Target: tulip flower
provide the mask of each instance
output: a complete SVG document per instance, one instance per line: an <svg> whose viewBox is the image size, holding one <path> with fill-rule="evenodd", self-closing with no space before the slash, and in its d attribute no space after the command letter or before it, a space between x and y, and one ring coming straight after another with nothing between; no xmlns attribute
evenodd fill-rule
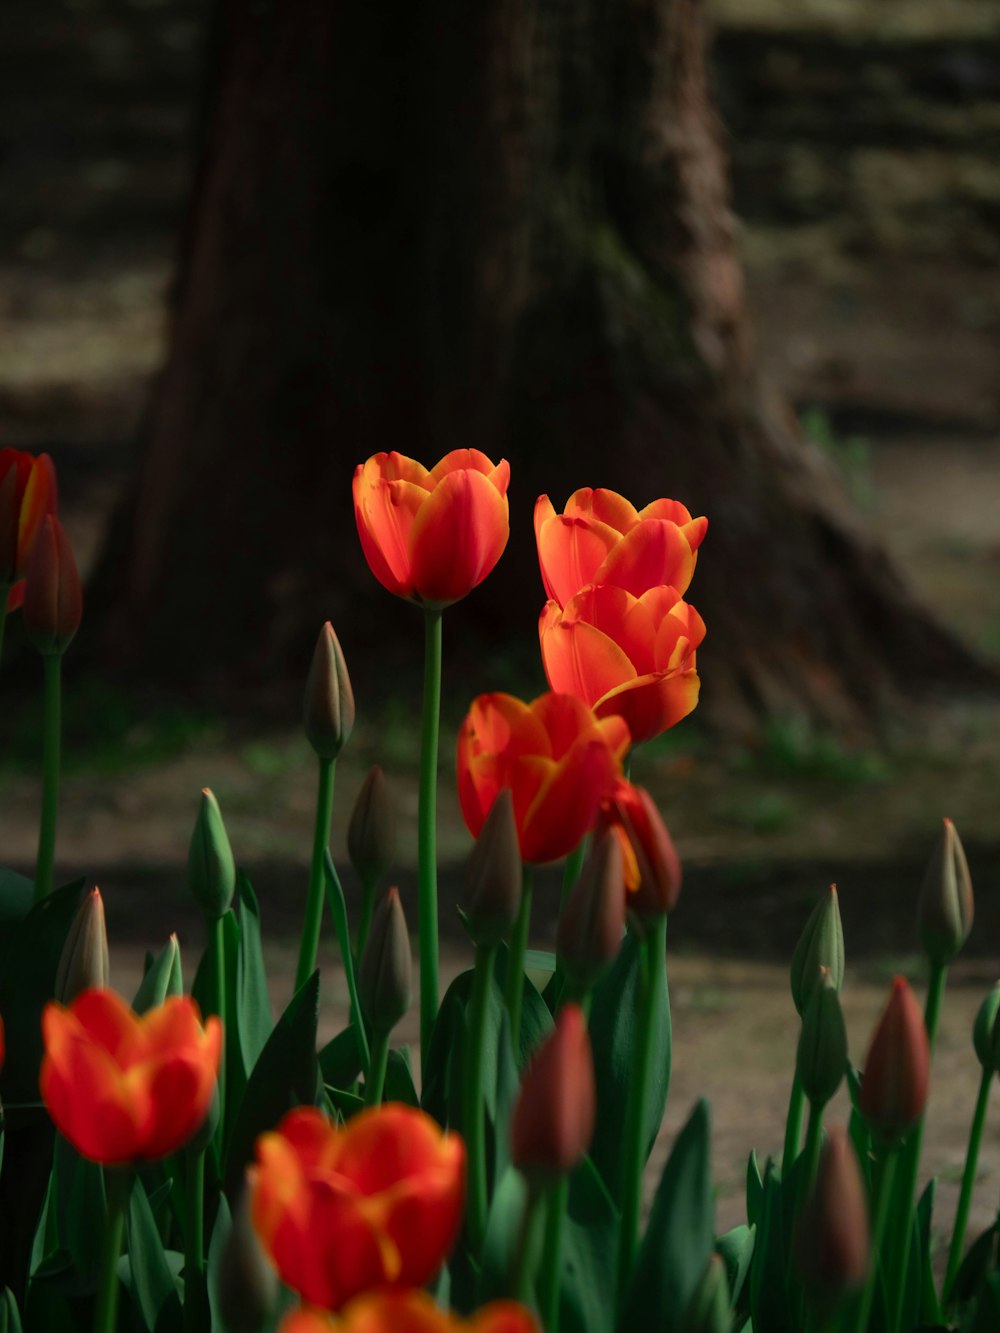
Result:
<svg viewBox="0 0 1000 1333"><path fill-rule="evenodd" d="M300 1308L287 1315L279 1327L278 1333L540 1333L538 1322L526 1308L512 1301L498 1301L485 1306L467 1320L440 1309L427 1292L415 1290L386 1290L368 1293L353 1300L336 1317L314 1309Z"/></svg>
<svg viewBox="0 0 1000 1333"><path fill-rule="evenodd" d="M672 586L655 586L637 596L625 588L608 584L590 584L574 595L563 607L551 599L542 610L539 625L540 644L546 677L553 690L573 694L591 707L599 718L616 715L625 719L635 744L662 733L684 718L696 706L700 685L694 656L705 635L704 621Z"/></svg>
<svg viewBox="0 0 1000 1333"><path fill-rule="evenodd" d="M681 866L670 834L648 791L620 778L602 808L600 824L616 833L622 850L627 908L640 917L654 917L673 910L679 896L681 885Z"/></svg>
<svg viewBox="0 0 1000 1333"><path fill-rule="evenodd" d="M73 551L61 522L54 515L46 514L43 518L29 557L23 597L23 619L25 634L42 655L61 655L75 636L81 622L83 609L82 589Z"/></svg>
<svg viewBox="0 0 1000 1333"><path fill-rule="evenodd" d="M55 473L50 457L46 454L35 456L20 450L0 448L0 590L7 590L7 610L13 610L22 604L24 593L24 578L30 553L45 516L56 512L57 494Z"/></svg>
<svg viewBox="0 0 1000 1333"><path fill-rule="evenodd" d="M536 1052L525 1072L512 1119L512 1161L530 1179L547 1183L572 1170L587 1152L594 1131L596 1104L594 1065L586 1021L578 1004L567 1004L558 1012L555 1029Z"/></svg>
<svg viewBox="0 0 1000 1333"><path fill-rule="evenodd" d="M676 500L659 499L638 512L628 500L610 490L584 488L572 494L562 514L557 514L547 495L539 497L534 510L534 527L542 577L548 597L563 608L588 584L612 584L638 596L659 585L670 585L681 595L689 585L694 569L697 549L707 531L707 518L692 519L688 510Z"/></svg>
<svg viewBox="0 0 1000 1333"><path fill-rule="evenodd" d="M473 703L460 730L458 745L458 789L463 816L472 835L477 838L500 789L511 788L521 857L527 863L552 861L572 851L593 825L601 802L609 796L630 740L628 729L618 716L598 720L584 703L568 694L546 693L528 704L512 696L496 693L479 696Z"/></svg>
<svg viewBox="0 0 1000 1333"><path fill-rule="evenodd" d="M51 1002L41 1015L45 1052L39 1077L42 1097L56 1127L84 1157L109 1166L163 1158L188 1142L204 1122L211 1105L220 1060L222 1031L220 1021L210 1017L203 1028L196 1003L186 997L172 997L140 1018L117 994L104 988L83 991L68 1008Z"/></svg>
<svg viewBox="0 0 1000 1333"><path fill-rule="evenodd" d="M831 1126L821 1155L815 1183L798 1224L795 1239L795 1251L809 1304L828 1310L863 1285L870 1263L870 1231L865 1189L857 1156L847 1133L840 1126Z"/></svg>
<svg viewBox="0 0 1000 1333"><path fill-rule="evenodd" d="M397 453L378 453L356 469L353 481L354 510L360 541L373 574L391 593L422 605L441 608L461 599L488 576L505 549L509 535L508 501L509 466L505 459L495 466L480 450L460 449L447 454L430 471L414 460Z"/></svg>
<svg viewBox="0 0 1000 1333"><path fill-rule="evenodd" d="M359 1113L340 1129L314 1108L298 1108L287 1115L276 1130L257 1139L257 1164L251 1171L251 1213L258 1235L284 1281L309 1304L336 1310L352 1297L375 1286L420 1287L437 1272L455 1240L461 1221L464 1196L465 1148L459 1136L442 1131L426 1113L404 1105L390 1104Z"/></svg>
<svg viewBox="0 0 1000 1333"><path fill-rule="evenodd" d="M874 1132L886 1141L897 1141L921 1118L927 1098L930 1062L929 1043L922 1013L910 987L903 977L895 977L890 998L873 1036L864 1066L859 1097L859 1109Z"/></svg>

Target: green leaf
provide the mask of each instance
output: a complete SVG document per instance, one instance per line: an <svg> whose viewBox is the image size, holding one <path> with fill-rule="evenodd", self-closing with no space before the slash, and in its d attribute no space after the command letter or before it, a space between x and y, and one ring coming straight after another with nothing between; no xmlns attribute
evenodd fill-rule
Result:
<svg viewBox="0 0 1000 1333"><path fill-rule="evenodd" d="M163 1333L169 1329L181 1329L182 1308L176 1283L141 1180L135 1179L126 1211L127 1248L130 1262L129 1279L131 1292L148 1329Z"/></svg>
<svg viewBox="0 0 1000 1333"><path fill-rule="evenodd" d="M563 1238L563 1267L560 1307L560 1329L565 1333L602 1333L614 1327L614 1303L619 1226L619 1214L594 1163L587 1156L571 1176L568 1205Z"/></svg>
<svg viewBox="0 0 1000 1333"><path fill-rule="evenodd" d="M5 867L0 867L0 938L6 938L8 927L24 918L32 906L33 892L33 883L31 879Z"/></svg>
<svg viewBox="0 0 1000 1333"><path fill-rule="evenodd" d="M22 1327L19 1310L15 1297L9 1288L5 1288L0 1296L0 1333L22 1333Z"/></svg>
<svg viewBox="0 0 1000 1333"><path fill-rule="evenodd" d="M752 1225L759 1223L763 1208L763 1185L756 1150L751 1150L747 1164L746 1181L746 1208L748 1223Z"/></svg>
<svg viewBox="0 0 1000 1333"><path fill-rule="evenodd" d="M362 1070L361 1052L353 1025L349 1025L328 1042L320 1051L318 1057L319 1067L324 1083L336 1089L346 1089L358 1079Z"/></svg>
<svg viewBox="0 0 1000 1333"><path fill-rule="evenodd" d="M298 990L279 1019L250 1076L235 1118L226 1156L225 1179L229 1196L241 1183L244 1169L253 1156L256 1138L261 1133L274 1127L287 1111L298 1105L315 1103L318 1090L318 1068L315 1048L319 1001L319 974L317 970Z"/></svg>
<svg viewBox="0 0 1000 1333"><path fill-rule="evenodd" d="M54 1215L60 1241L68 1250L78 1273L84 1277L96 1277L100 1269L102 1240L105 1225L106 1207L104 1174L101 1166L82 1157L61 1135L57 1135L53 1153L54 1177L56 1184Z"/></svg>
<svg viewBox="0 0 1000 1333"><path fill-rule="evenodd" d="M476 1300L477 1305L509 1294L515 1254L518 1245L528 1194L526 1182L520 1172L511 1166L499 1180L490 1205L481 1257L481 1265Z"/></svg>
<svg viewBox="0 0 1000 1333"><path fill-rule="evenodd" d="M610 973L594 992L590 1021L590 1033L595 1065L597 1096L597 1123L590 1152L612 1197L621 1197L620 1178L628 1089L634 1064L640 1003L642 947L636 932L630 929ZM649 1099L647 1106L647 1157L660 1126L669 1088L671 1052L671 1031L669 1003L663 968L663 983L657 992Z"/></svg>
<svg viewBox="0 0 1000 1333"><path fill-rule="evenodd" d="M666 1333L675 1331L714 1249L714 1207L710 1162L710 1129L708 1104L700 1099L675 1143L660 1178L646 1231L639 1249L619 1327L620 1333L654 1327Z"/></svg>
<svg viewBox="0 0 1000 1333"><path fill-rule="evenodd" d="M751 1267L754 1251L756 1235L756 1226L739 1225L717 1239L715 1247L725 1265L730 1292L730 1299L734 1308L738 1307L746 1279Z"/></svg>
<svg viewBox="0 0 1000 1333"><path fill-rule="evenodd" d="M948 1299L953 1303L962 1304L976 1299L984 1286L988 1274L996 1262L1000 1243L1000 1218L978 1236L967 1251L957 1273Z"/></svg>
<svg viewBox="0 0 1000 1333"><path fill-rule="evenodd" d="M168 995L181 992L172 990L172 982L176 971L179 966L179 949L175 935L171 937L151 962L145 973L135 996L132 1006L136 1013L143 1014L163 1003Z"/></svg>
<svg viewBox="0 0 1000 1333"><path fill-rule="evenodd" d="M758 1227L750 1281L750 1299L753 1327L771 1333L794 1333L785 1293L787 1246L784 1228L780 1174L773 1160L769 1156L765 1169L762 1206Z"/></svg>
<svg viewBox="0 0 1000 1333"><path fill-rule="evenodd" d="M212 1329L225 1329L220 1306L219 1279L223 1256L232 1225L232 1220L228 1202L225 1195L220 1193L219 1204L210 1240L207 1258L207 1286Z"/></svg>
<svg viewBox="0 0 1000 1333"><path fill-rule="evenodd" d="M494 1096L495 1111L494 1126L494 1161L493 1180L500 1180L511 1163L510 1148L510 1129L513 1110L520 1089L520 1078L513 1050L508 1016L505 1009L501 1021Z"/></svg>
<svg viewBox="0 0 1000 1333"><path fill-rule="evenodd" d="M241 869L237 876L237 900L239 908L239 941L236 970L236 1020L245 1073L248 1077L274 1028L261 940L259 907L251 885Z"/></svg>
<svg viewBox="0 0 1000 1333"><path fill-rule="evenodd" d="M421 1103L415 1087L408 1048L390 1049L385 1079L383 1100L403 1103L418 1109Z"/></svg>

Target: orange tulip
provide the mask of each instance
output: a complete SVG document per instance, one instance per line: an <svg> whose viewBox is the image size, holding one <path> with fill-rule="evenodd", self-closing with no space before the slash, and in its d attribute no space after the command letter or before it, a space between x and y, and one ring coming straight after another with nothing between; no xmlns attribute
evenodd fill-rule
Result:
<svg viewBox="0 0 1000 1333"><path fill-rule="evenodd" d="M509 1301L498 1301L484 1307L467 1320L440 1309L426 1292L415 1290L383 1290L363 1295L353 1300L336 1316L312 1309L301 1308L286 1316L279 1327L279 1333L539 1333L539 1324L525 1307Z"/></svg>
<svg viewBox="0 0 1000 1333"><path fill-rule="evenodd" d="M401 597L437 609L463 598L491 572L504 550L509 536L508 502L509 466L505 459L495 466L483 453L473 449L459 449L447 454L430 471L414 460L397 453L379 453L355 470L353 484L355 518L364 553L374 575L389 591Z"/></svg>
<svg viewBox="0 0 1000 1333"><path fill-rule="evenodd" d="M546 693L529 704L505 693L480 695L473 703L460 730L458 745L458 785L461 807L469 831L477 838L500 789L511 788L522 860L529 862L547 862L568 854L592 827L602 801L609 796L630 740L627 727L617 716L598 721L586 705L570 694Z"/></svg>
<svg viewBox="0 0 1000 1333"><path fill-rule="evenodd" d="M661 498L639 511L625 498L610 490L583 488L571 495L562 514L557 514L547 495L538 498L533 515L541 574L548 597L563 607L589 583L610 583L638 596L657 585L670 585L683 594L693 575L697 550L707 530L707 518L692 519L688 510L677 501Z"/></svg>
<svg viewBox="0 0 1000 1333"><path fill-rule="evenodd" d="M700 685L694 653L704 638L705 626L701 616L670 586L655 586L638 596L618 586L591 584L571 598L564 609L551 599L541 613L539 631L543 665L551 688L574 695L591 707L600 719L616 715L625 720L635 744L664 732L692 711L697 702Z"/></svg>
<svg viewBox="0 0 1000 1333"><path fill-rule="evenodd" d="M0 450L0 589L9 588L8 609L12 610L22 604L24 591L24 579L29 555L45 514L55 514L57 499L56 480L53 466L48 454L35 455L5 447Z"/></svg>
<svg viewBox="0 0 1000 1333"><path fill-rule="evenodd" d="M211 1106L221 1054L222 1028L217 1017L210 1017L203 1029L196 1003L185 997L172 997L140 1018L118 995L108 989L88 989L66 1007L50 1002L41 1015L45 1052L40 1074L41 1094L56 1128L87 1158L108 1166L163 1158L184 1145L202 1125Z"/></svg>
<svg viewBox="0 0 1000 1333"><path fill-rule="evenodd" d="M288 1113L277 1129L257 1140L257 1164L252 1171L251 1214L260 1239L283 1280L309 1304L335 1310L356 1294L381 1285L420 1286L437 1273L460 1228L464 1197L465 1148L459 1136L443 1132L424 1112L403 1105L390 1104L358 1114L340 1129L313 1108L301 1108Z"/></svg>

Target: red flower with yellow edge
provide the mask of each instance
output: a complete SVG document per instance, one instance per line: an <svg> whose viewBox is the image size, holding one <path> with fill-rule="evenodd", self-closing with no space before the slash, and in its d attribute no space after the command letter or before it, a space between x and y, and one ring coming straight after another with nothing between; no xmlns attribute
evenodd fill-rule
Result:
<svg viewBox="0 0 1000 1333"><path fill-rule="evenodd" d="M485 1306L467 1320L440 1309L427 1292L416 1290L382 1290L365 1294L353 1300L336 1316L315 1309L301 1308L285 1316L277 1333L540 1333L540 1328L534 1316L524 1307L512 1301L498 1301Z"/></svg>
<svg viewBox="0 0 1000 1333"><path fill-rule="evenodd" d="M669 832L652 797L645 789L634 785L623 778L616 785L611 797L602 808L599 827L612 829L622 848L627 909L642 917L656 916L672 911L679 897L682 878L680 861Z"/></svg>
<svg viewBox="0 0 1000 1333"><path fill-rule="evenodd" d="M542 578L548 597L563 607L586 585L610 583L637 596L658 585L670 585L682 594L689 585L696 563L696 552L707 530L707 518L693 518L684 505L671 499L659 499L639 511L625 498L611 490L583 488L571 495L562 514L557 514L547 495L538 498L534 513L534 528Z"/></svg>
<svg viewBox="0 0 1000 1333"><path fill-rule="evenodd" d="M446 1133L424 1112L396 1103L361 1112L339 1128L313 1107L290 1111L275 1131L258 1137L256 1166L251 1170L251 1215L260 1240L283 1281L311 1305L334 1310L362 1291L388 1285L420 1287L437 1272L455 1241L461 1222L464 1199L465 1147L458 1135Z"/></svg>
<svg viewBox="0 0 1000 1333"><path fill-rule="evenodd" d="M173 997L139 1017L120 997L108 989L87 989L67 1007L51 1002L42 1013L42 1026L45 1051L40 1074L41 1095L56 1127L84 1157L107 1166L163 1158L184 1145L202 1125L211 1107L221 1055L222 1029L218 1017L209 1017L203 1028L196 1003L187 997Z"/></svg>
<svg viewBox="0 0 1000 1333"><path fill-rule="evenodd" d="M696 668L696 650L706 634L702 617L670 586L656 586L637 596L623 588L610 585L590 585L572 597L564 609L554 600L547 602L539 621L540 646L546 675L552 689L577 696L601 718L618 715L627 723L634 745L651 738L674 726L696 707L700 686Z"/></svg>
<svg viewBox="0 0 1000 1333"><path fill-rule="evenodd" d="M451 451L430 470L414 460L397 453L378 453L354 471L353 490L355 517L364 554L375 577L393 594L432 608L441 608L461 599L488 576L503 553L509 537L508 500L509 466L505 459L495 466L485 454L471 448Z"/></svg>
<svg viewBox="0 0 1000 1333"><path fill-rule="evenodd" d="M0 590L8 589L8 611L20 607L24 593L24 578L30 553L44 517L56 511L57 491L54 467L47 453L35 456L20 450L0 448Z"/></svg>
<svg viewBox="0 0 1000 1333"><path fill-rule="evenodd" d="M592 827L602 801L609 796L630 742L629 730L618 716L598 720L588 706L572 695L549 692L528 703L504 693L483 694L474 701L459 732L457 757L459 797L463 815L473 837L477 837L500 789L511 789L521 857L526 862L539 863L554 860L571 852Z"/></svg>

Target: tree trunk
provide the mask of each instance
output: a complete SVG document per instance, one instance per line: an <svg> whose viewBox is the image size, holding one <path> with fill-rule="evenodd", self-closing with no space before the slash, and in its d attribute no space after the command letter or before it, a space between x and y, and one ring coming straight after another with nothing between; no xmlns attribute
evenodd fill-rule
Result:
<svg viewBox="0 0 1000 1333"><path fill-rule="evenodd" d="M641 504L666 493L711 518L691 597L710 625L701 663L704 709L718 721L745 726L763 714L798 712L842 723L870 719L900 692L944 678L974 680L983 672L917 606L818 455L803 442L788 411L757 384L727 196L727 162L707 85L701 0L480 0L438 0L402 6L296 0L250 6L219 0L203 152L183 250L168 360L151 405L143 461L132 496L115 523L98 583L112 658L173 679L258 680L306 659L320 621L332 617L348 650L384 649L389 600L364 569L350 511L352 467L375 451L394 448L430 463L449 449L470 444L512 461L512 543L485 593L471 598L459 624L488 645L531 634L543 599L529 520L535 495L547 490L558 508L577 485L609 485Z"/></svg>

